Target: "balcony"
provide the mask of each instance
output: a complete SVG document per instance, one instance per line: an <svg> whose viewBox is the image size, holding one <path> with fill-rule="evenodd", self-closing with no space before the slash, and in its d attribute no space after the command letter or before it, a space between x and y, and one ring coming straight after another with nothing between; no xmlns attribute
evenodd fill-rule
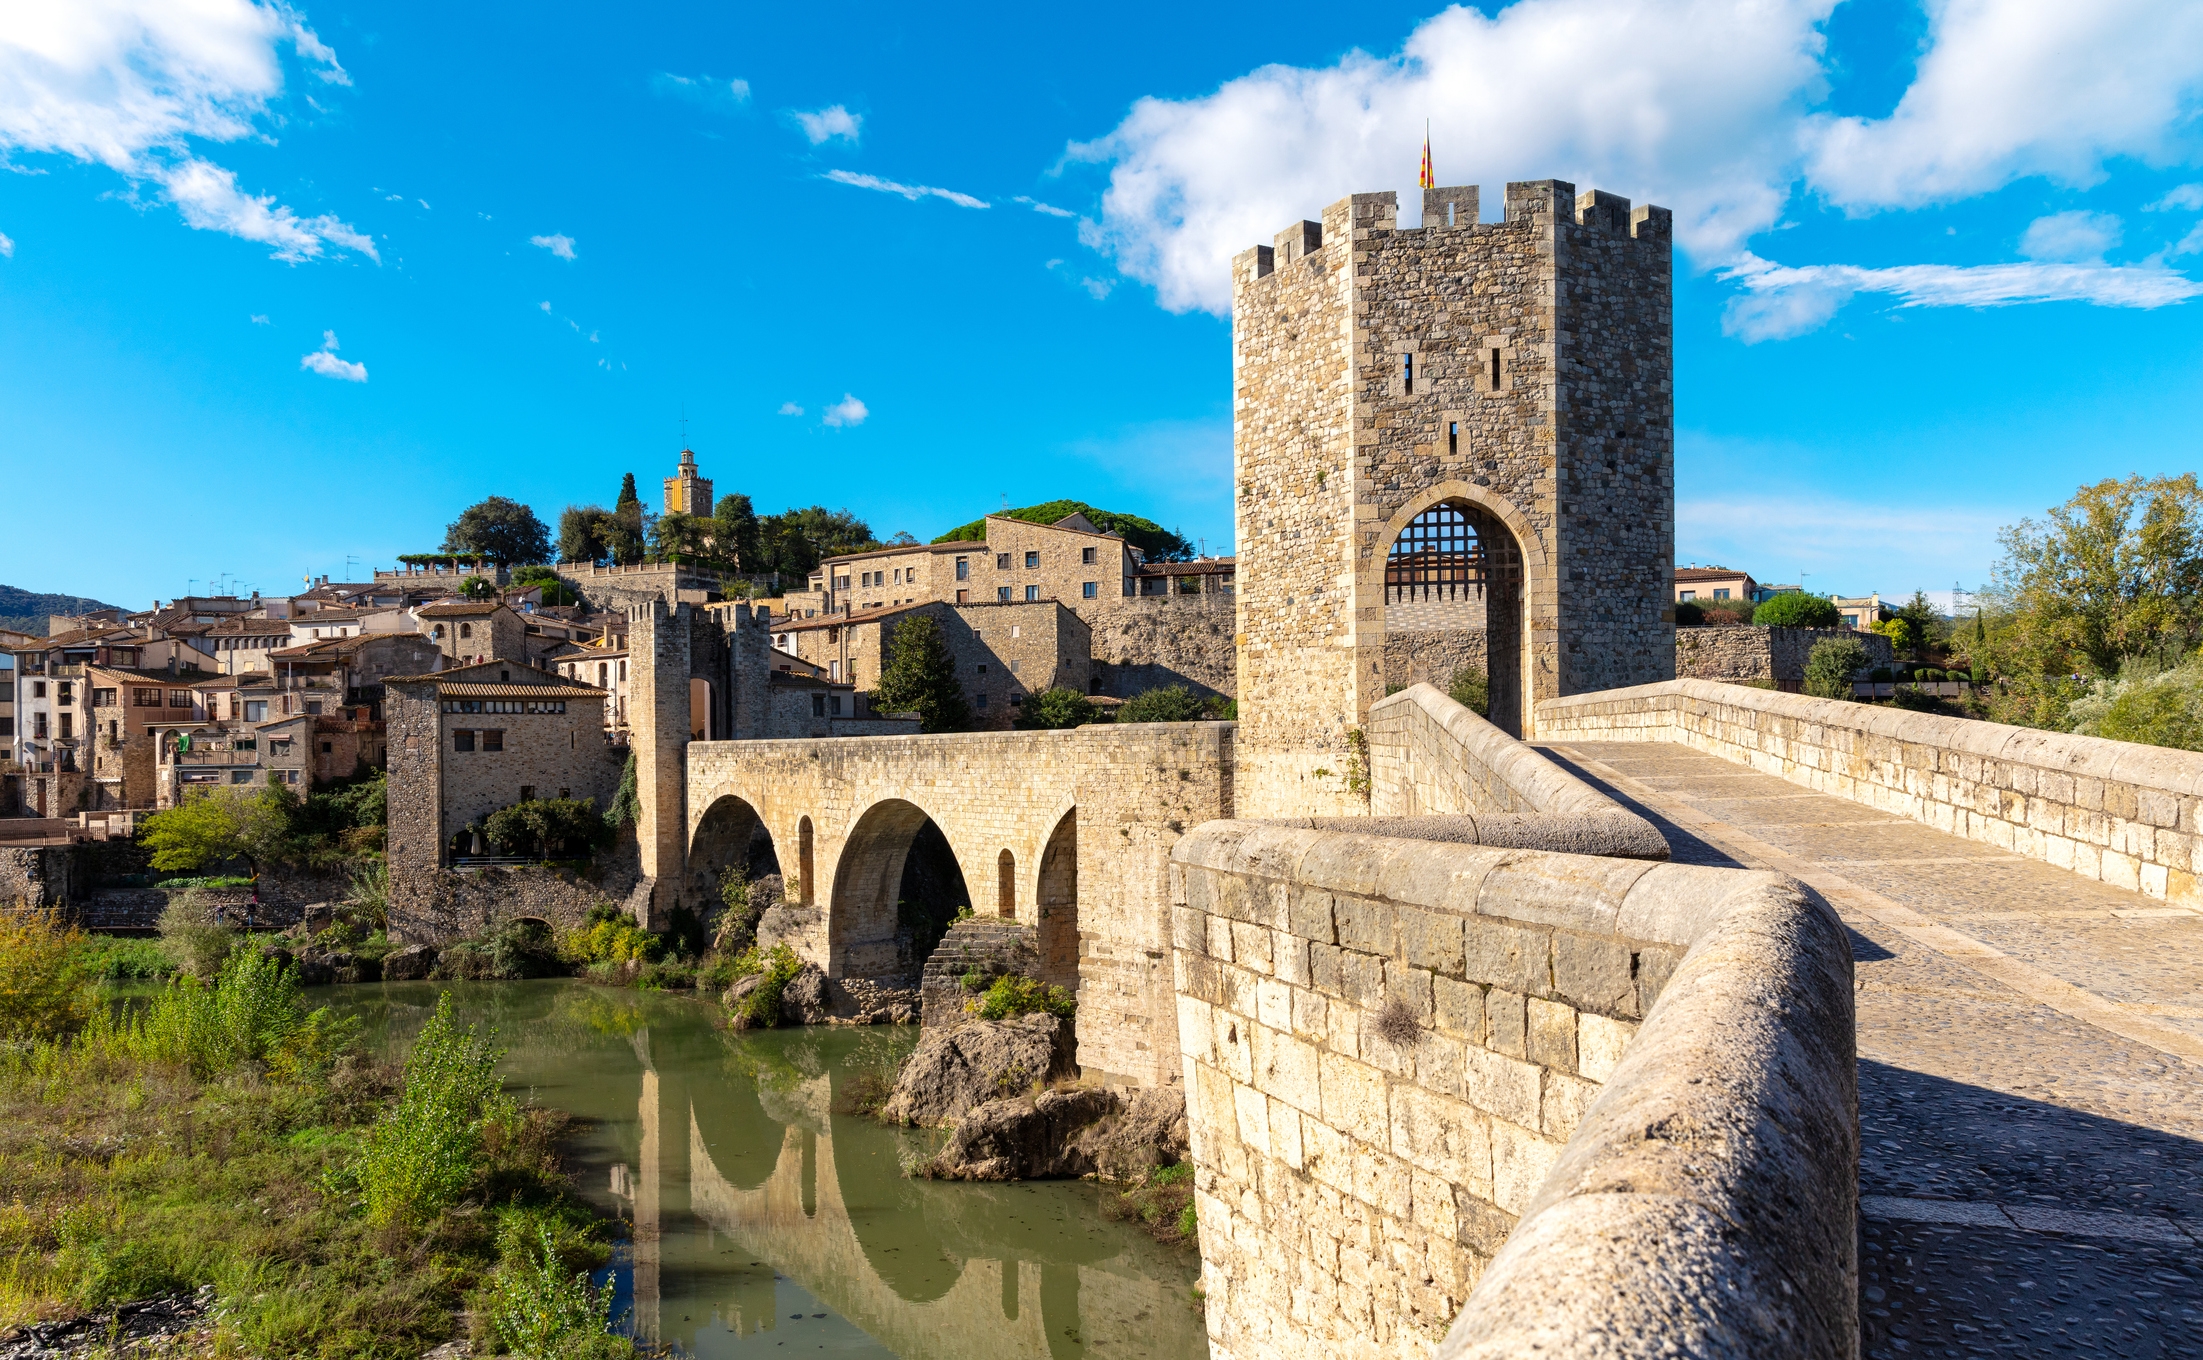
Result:
<svg viewBox="0 0 2203 1360"><path fill-rule="evenodd" d="M226 766L256 766L260 764L260 754L257 749L236 750L226 749L204 749L196 747L190 751L172 754L168 763L185 767Z"/></svg>

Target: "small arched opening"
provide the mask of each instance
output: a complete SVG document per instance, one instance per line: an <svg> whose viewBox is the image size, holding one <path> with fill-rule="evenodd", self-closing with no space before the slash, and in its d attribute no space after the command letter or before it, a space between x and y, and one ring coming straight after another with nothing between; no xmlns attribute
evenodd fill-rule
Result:
<svg viewBox="0 0 2203 1360"><path fill-rule="evenodd" d="M1386 641L1384 676L1387 690L1426 681L1454 694L1472 694L1480 677L1485 698L1483 716L1514 737L1522 735L1526 632L1521 548L1506 525L1487 509L1467 500L1450 499L1428 506L1401 529L1387 553L1384 586Z"/></svg>
<svg viewBox="0 0 2203 1360"><path fill-rule="evenodd" d="M1043 981L1077 992L1079 977L1077 814L1075 808L1065 812L1050 835L1040 861L1036 899L1036 944Z"/></svg>
<svg viewBox="0 0 2203 1360"><path fill-rule="evenodd" d="M812 819L806 815L800 818L798 830L799 850L798 879L789 895L795 902L807 906L813 904L815 898L814 851L814 832Z"/></svg>
<svg viewBox="0 0 2203 1360"><path fill-rule="evenodd" d="M968 909L971 899L960 867L942 831L922 809L902 799L889 799L873 806L858 820L841 852L829 917L829 972L835 977L862 977L911 983L959 910Z"/></svg>
<svg viewBox="0 0 2203 1360"><path fill-rule="evenodd" d="M711 740L717 738L717 726L714 719L712 686L709 681L701 678L692 678L689 682L689 718L690 736L692 740Z"/></svg>
<svg viewBox="0 0 2203 1360"><path fill-rule="evenodd" d="M1016 915L1016 867L1014 854L1006 847L997 856L997 911L1000 916L1014 919Z"/></svg>

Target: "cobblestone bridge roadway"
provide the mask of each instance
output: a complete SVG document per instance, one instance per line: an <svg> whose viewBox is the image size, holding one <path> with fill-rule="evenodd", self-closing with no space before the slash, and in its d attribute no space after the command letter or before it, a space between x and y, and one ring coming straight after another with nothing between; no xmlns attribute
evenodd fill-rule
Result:
<svg viewBox="0 0 2203 1360"><path fill-rule="evenodd" d="M1540 749L1657 822L1681 862L1743 865L1786 872L1819 890L1851 927L1857 968L1862 1154L1862 1352L1869 1357L2072 1354L2129 1357L2203 1357L2203 916L1797 786L1678 744L1573 742Z"/></svg>

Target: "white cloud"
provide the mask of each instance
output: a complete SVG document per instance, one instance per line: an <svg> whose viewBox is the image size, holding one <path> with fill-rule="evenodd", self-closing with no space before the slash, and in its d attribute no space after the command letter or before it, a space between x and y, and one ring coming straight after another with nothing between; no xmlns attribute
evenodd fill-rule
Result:
<svg viewBox="0 0 2203 1360"><path fill-rule="evenodd" d="M863 116L852 114L843 106L837 104L814 112L792 111L792 116L813 146L838 138L853 145L859 140Z"/></svg>
<svg viewBox="0 0 2203 1360"><path fill-rule="evenodd" d="M852 427L862 424L870 413L864 402L845 392L843 399L826 407L822 416L824 425L835 427Z"/></svg>
<svg viewBox="0 0 2203 1360"><path fill-rule="evenodd" d="M268 315L264 314L253 314L249 317L251 324L260 325L268 325L272 324Z"/></svg>
<svg viewBox="0 0 2203 1360"><path fill-rule="evenodd" d="M56 154L108 167L134 181L158 186L190 225L273 246L275 258L294 261L322 256L330 247L376 256L367 237L332 215L301 216L290 208L238 189L233 174L192 154L190 140L228 141L267 136L261 125L284 86L279 47L286 43L327 83L350 83L333 54L287 5L246 0L198 0L188 5L155 0L85 0L63 5L14 4L0 9L0 153Z"/></svg>
<svg viewBox="0 0 2203 1360"><path fill-rule="evenodd" d="M187 222L195 228L217 231L274 247L271 257L293 263L323 255L324 243L358 252L378 261L380 256L369 238L330 214L302 220L288 207L276 204L272 196L255 196L238 189L234 173L205 160L189 157L172 164L149 164L145 174L160 184Z"/></svg>
<svg viewBox="0 0 2203 1360"><path fill-rule="evenodd" d="M651 78L652 91L662 96L682 99L715 111L726 112L737 111L747 106L752 95L748 81L738 78L722 78L705 75L689 77L661 71Z"/></svg>
<svg viewBox="0 0 2203 1360"><path fill-rule="evenodd" d="M0 233L0 257L12 258L15 250L15 241L4 233Z"/></svg>
<svg viewBox="0 0 2203 1360"><path fill-rule="evenodd" d="M1115 280L1100 279L1089 276L1076 277L1075 284L1097 301L1105 299L1115 287ZM1057 271L1066 263L1063 259L1058 258L1047 261L1044 267L1052 272ZM1063 271L1059 276L1071 282L1074 271Z"/></svg>
<svg viewBox="0 0 2203 1360"><path fill-rule="evenodd" d="M1035 212L1054 217L1069 219L1078 216L1074 212L1025 196L1016 196L1013 201L1031 207Z"/></svg>
<svg viewBox="0 0 2203 1360"><path fill-rule="evenodd" d="M806 408L792 401L782 403L777 413L782 416L803 416Z"/></svg>
<svg viewBox="0 0 2203 1360"><path fill-rule="evenodd" d="M1776 493L1676 498L1676 541L1679 561L1719 562L1751 572L1760 582L1802 584L1816 593L1864 594L1872 590L1903 599L1911 590L1954 579L1982 581L1999 555L1995 534L2027 513L2023 509L1972 503L1910 506L1844 500L1820 494ZM1800 583L1799 571L1811 573Z"/></svg>
<svg viewBox="0 0 2203 1360"><path fill-rule="evenodd" d="M2181 241L2170 248L2167 254L2172 257L2179 257L2203 252L2203 223L2197 223Z"/></svg>
<svg viewBox="0 0 2203 1360"><path fill-rule="evenodd" d="M1791 203L1816 191L1853 213L1965 197L2032 174L2075 185L2094 181L2110 156L2167 157L2203 86L2203 8L2188 0L2108 0L2054 8L2034 0L1940 0L1916 80L1889 119L1835 119L1814 111L1831 83L1823 27L1838 0L1518 0L1491 17L1457 6L1419 24L1390 56L1353 51L1328 67L1263 66L1197 99L1142 99L1113 131L1068 153L1110 167L1101 218L1081 235L1128 274L1154 285L1166 309L1229 310L1228 258L1353 191L1402 190L1403 226L1419 221L1413 184L1427 115L1441 182L1483 185L1485 215L1497 218L1506 181L1553 176L1673 208L1677 242L1701 263L1734 263L1752 236L1778 226Z"/></svg>
<svg viewBox="0 0 2203 1360"><path fill-rule="evenodd" d="M302 369L340 380L361 383L368 381L368 373L364 364L344 361L334 354L340 346L336 334L332 331L325 331L322 349L303 355L300 362Z"/></svg>
<svg viewBox="0 0 2203 1360"><path fill-rule="evenodd" d="M1724 279L1741 284L1746 291L1726 306L1723 331L1750 342L1793 337L1819 327L1859 292L1897 297L1899 307L1960 306L1973 308L2060 301L2081 301L2097 305L2149 309L2178 303L2203 293L2203 285L2155 264L2118 266L2095 262L2030 262L1971 266L1925 265L1872 268L1844 265L1784 266L1746 254L1742 262L1721 273Z"/></svg>
<svg viewBox="0 0 2203 1360"><path fill-rule="evenodd" d="M544 300L539 303L539 308L544 314L549 315L552 311L552 305L550 301Z"/></svg>
<svg viewBox="0 0 2203 1360"><path fill-rule="evenodd" d="M2101 261L2106 251L2118 244L2122 235L2122 222L2115 216L2076 210L2049 215L2034 220L2021 235L2020 253L2032 260L2072 262Z"/></svg>
<svg viewBox="0 0 2203 1360"><path fill-rule="evenodd" d="M2196 210L2203 209L2203 183L2191 183L2177 186L2159 199L2145 206L2145 211Z"/></svg>
<svg viewBox="0 0 2203 1360"><path fill-rule="evenodd" d="M914 201L924 197L938 197L967 208L983 209L992 206L985 201L964 193L934 186L904 184L870 175L836 169L826 173L823 177L834 182L875 191L897 194Z"/></svg>
<svg viewBox="0 0 2203 1360"><path fill-rule="evenodd" d="M562 260L573 261L577 258L574 239L562 234L532 236L528 239L530 244L545 249Z"/></svg>
<svg viewBox="0 0 2203 1360"><path fill-rule="evenodd" d="M2188 0L2093 0L2086 4L2042 3L2038 0L1942 0L1929 6L1929 42L1910 87L1887 119L1809 119L1807 172L1815 185L1839 206L1854 209L1918 205L1991 191L2035 174L2065 185L2088 185L2103 179L2105 160L2120 155L2155 161L2175 151L2177 131L2203 92L2203 9Z"/></svg>

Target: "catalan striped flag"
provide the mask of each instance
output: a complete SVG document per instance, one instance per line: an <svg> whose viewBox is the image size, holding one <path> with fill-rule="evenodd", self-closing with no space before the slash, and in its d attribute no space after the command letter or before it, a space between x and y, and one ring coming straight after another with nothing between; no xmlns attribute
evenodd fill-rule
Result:
<svg viewBox="0 0 2203 1360"><path fill-rule="evenodd" d="M1428 124L1426 122L1426 136L1422 154L1419 182L1419 188L1430 189L1437 187L1432 164Z"/></svg>

